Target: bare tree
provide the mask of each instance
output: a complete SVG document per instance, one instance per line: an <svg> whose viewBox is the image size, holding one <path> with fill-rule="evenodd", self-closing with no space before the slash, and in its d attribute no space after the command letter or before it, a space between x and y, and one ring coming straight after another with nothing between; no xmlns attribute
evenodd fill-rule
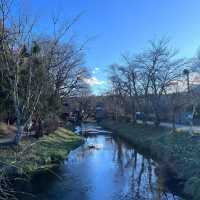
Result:
<svg viewBox="0 0 200 200"><path fill-rule="evenodd" d="M18 18L12 16L11 1L2 1L0 3L0 14L1 18L0 31L0 55L1 73L4 78L8 80L10 95L13 99L16 121L17 132L14 143L18 144L22 135L24 129L29 123L34 115L40 115L41 111L46 105L45 100L49 101L50 99L54 101L55 114L58 106L62 103L62 98L71 95L79 89L83 82L83 78L87 74L86 70L83 66L83 54L85 42L78 48L71 40L64 42L64 39L74 23L78 20L79 16L75 17L70 23L65 23L61 26L57 27L57 20L53 20L54 29L52 35L45 39L40 39L34 37L33 30L35 25L34 21L30 23L27 17L23 17L19 16Z"/></svg>
<svg viewBox="0 0 200 200"><path fill-rule="evenodd" d="M129 107L132 114L133 121L136 121L135 115L136 111L144 112L144 116L143 116L145 124L148 119L148 116L150 112L154 113L155 118L154 119L156 127L160 124L161 118L162 108L163 102L167 101L168 94L173 94L170 100L173 105L173 117L178 106L176 100L180 94L178 93L173 93L176 91L172 91L172 87L182 76L182 71L188 62L182 58L178 58L178 51L170 47L170 40L163 38L162 39L151 41L149 43L149 48L140 53L130 57L126 55L123 55L124 64L111 66L111 73L110 79L112 86L113 94L122 100L127 103L127 98L130 102Z"/></svg>
<svg viewBox="0 0 200 200"><path fill-rule="evenodd" d="M126 64L120 67L119 68L120 76L123 83L124 92L127 97L130 101L130 106L132 113L133 123L136 123L136 111L139 110L140 110L140 89L141 91L139 79L140 79L140 69L138 69L138 66L134 59L130 57L127 55L123 55L123 58Z"/></svg>
<svg viewBox="0 0 200 200"><path fill-rule="evenodd" d="M126 82L124 74L126 74L124 66L116 64L114 64L110 66L110 70L109 72L110 76L109 79L112 87L111 90L112 90L109 95L112 99L113 104L111 106L114 112L114 118L117 120L120 115L122 116L125 111L124 106L124 105L128 104L129 101L127 93L131 91L127 91L127 82Z"/></svg>
<svg viewBox="0 0 200 200"><path fill-rule="evenodd" d="M177 58L177 51L169 46L169 40L165 39L158 40L149 42L149 49L148 49L137 57L137 61L144 74L144 84L145 97L147 92L150 96L151 105L155 115L155 124L157 127L160 123L160 115L161 97L169 92L169 88L178 77L180 77L180 69L184 67L186 63L185 59Z"/></svg>

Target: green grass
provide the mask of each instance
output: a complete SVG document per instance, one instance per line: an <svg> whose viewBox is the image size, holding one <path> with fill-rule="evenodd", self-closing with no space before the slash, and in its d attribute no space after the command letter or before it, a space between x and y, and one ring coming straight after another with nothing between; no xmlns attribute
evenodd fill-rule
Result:
<svg viewBox="0 0 200 200"><path fill-rule="evenodd" d="M24 174L30 175L42 170L49 170L54 166L59 164L65 160L70 151L74 149L83 143L83 139L80 137L74 134L70 131L66 129L62 128L58 128L54 133L50 134L39 139L38 140L34 139L29 139L23 140L19 147L14 149L8 148L10 149L0 149L0 159L1 173L3 174L26 175Z"/></svg>
<svg viewBox="0 0 200 200"><path fill-rule="evenodd" d="M192 196L194 200L200 200L200 141L196 140L190 136L188 132L178 132L172 133L170 129L164 128L162 127L156 128L153 126L134 125L130 123L122 123L110 121L107 120L102 122L103 127L114 131L118 135L135 145L139 148L146 150L159 162L163 164L169 168L177 174L179 178L185 180L184 191L187 194Z"/></svg>

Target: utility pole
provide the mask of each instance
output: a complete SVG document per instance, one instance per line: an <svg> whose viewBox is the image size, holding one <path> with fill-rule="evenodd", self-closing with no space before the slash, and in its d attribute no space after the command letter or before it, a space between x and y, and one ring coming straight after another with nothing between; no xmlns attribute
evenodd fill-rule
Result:
<svg viewBox="0 0 200 200"><path fill-rule="evenodd" d="M187 76L186 77L187 87L187 92L190 93L190 81L189 77L190 71L188 69L184 69L183 71L183 75Z"/></svg>

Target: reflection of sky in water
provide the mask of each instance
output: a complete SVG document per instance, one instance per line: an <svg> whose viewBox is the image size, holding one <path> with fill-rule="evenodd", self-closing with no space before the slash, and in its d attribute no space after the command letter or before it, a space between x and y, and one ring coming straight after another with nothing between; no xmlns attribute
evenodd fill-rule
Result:
<svg viewBox="0 0 200 200"><path fill-rule="evenodd" d="M80 176L82 175L84 180L80 178L82 183L85 181L90 187L86 194L88 200L97 199L121 199L125 200L131 199L166 200L170 200L174 199L178 200L178 198L169 193L164 193L162 190L162 181L158 180L156 176L154 171L155 167L153 161L146 159L135 151L119 141L114 140L111 138L103 136L99 136L92 138L88 138L84 147L82 147L72 153L69 158L68 163L66 162L67 168L73 169L74 173L81 171ZM97 149L92 149L88 148L87 144L97 144L102 147Z"/></svg>
<svg viewBox="0 0 200 200"><path fill-rule="evenodd" d="M121 140L115 140L108 136L96 136L98 137L88 138L83 146L72 152L61 171L59 175L63 177L63 181L56 181L47 189L39 194L40 199L57 200L182 200L169 192L163 192L163 188L162 179L155 176L155 164L151 159L146 159L127 145L121 142ZM97 148L89 148L87 144L97 144Z"/></svg>

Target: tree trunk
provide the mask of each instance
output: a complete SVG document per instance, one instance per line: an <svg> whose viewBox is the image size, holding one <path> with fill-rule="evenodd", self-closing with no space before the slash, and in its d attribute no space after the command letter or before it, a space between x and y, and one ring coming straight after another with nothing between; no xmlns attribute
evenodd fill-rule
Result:
<svg viewBox="0 0 200 200"><path fill-rule="evenodd" d="M16 134L14 140L14 144L19 145L20 143L23 132L24 126L21 125L17 123L16 129L17 127Z"/></svg>
<svg viewBox="0 0 200 200"><path fill-rule="evenodd" d="M155 116L155 122L154 123L157 128L160 124L160 120L159 109L158 106L159 108L159 102L157 98L156 101L154 103L153 108Z"/></svg>
<svg viewBox="0 0 200 200"><path fill-rule="evenodd" d="M133 122L132 120L133 124L135 124L137 123L136 119L136 115L134 110L132 113L132 118Z"/></svg>
<svg viewBox="0 0 200 200"><path fill-rule="evenodd" d="M160 117L158 113L157 112L156 110L155 117L155 122L154 123L156 127L159 127L160 123Z"/></svg>
<svg viewBox="0 0 200 200"><path fill-rule="evenodd" d="M136 124L137 120L136 122L136 115L135 102L136 101L132 100L132 120L133 124Z"/></svg>
<svg viewBox="0 0 200 200"><path fill-rule="evenodd" d="M15 106L16 120L16 129L17 127L16 134L14 140L14 144L19 145L20 141L21 141L21 137L23 132L23 128L24 128L21 123L21 115L19 109L19 108L16 104Z"/></svg>
<svg viewBox="0 0 200 200"><path fill-rule="evenodd" d="M172 130L174 133L176 129L176 125L174 124L176 124L175 115L175 111L173 111L172 116Z"/></svg>
<svg viewBox="0 0 200 200"><path fill-rule="evenodd" d="M193 135L193 123L194 117L196 110L196 105L193 105L193 109L192 114L190 121L190 127L189 134L192 135Z"/></svg>
<svg viewBox="0 0 200 200"><path fill-rule="evenodd" d="M147 122L149 118L148 107L149 106L145 105L144 110L143 123L146 127L147 123Z"/></svg>

